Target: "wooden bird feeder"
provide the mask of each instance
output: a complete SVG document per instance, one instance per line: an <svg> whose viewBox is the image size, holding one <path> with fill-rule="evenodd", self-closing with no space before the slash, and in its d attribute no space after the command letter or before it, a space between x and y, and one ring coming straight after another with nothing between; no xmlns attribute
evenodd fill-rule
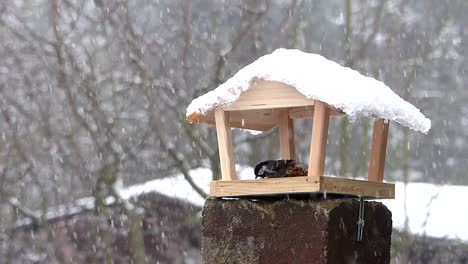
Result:
<svg viewBox="0 0 468 264"><path fill-rule="evenodd" d="M324 168L326 152L329 118L344 116L345 112L331 105L334 103L311 98L303 93L304 89L300 89L283 81L269 80L256 77L255 71L249 66L253 76L247 80L248 86L237 90L233 89L229 81L215 90L215 94L208 94L200 97L194 106L188 108L187 121L208 124L216 126L221 167L222 180L210 182L210 196L223 197L319 192L386 199L393 199L395 195L395 189L394 184L383 182L388 133L390 120L377 116L374 123L368 174L367 180L357 180L324 175ZM294 127L293 121L300 118L313 118L313 123L307 176L296 177L271 178L252 180L238 180L236 175L231 128L265 131L278 127L280 135L280 159L295 159ZM307 54L299 58L306 60L308 55L319 56L321 63L332 63L319 55L305 53L295 50L279 50L290 55L294 53ZM336 78L340 78L340 70L351 71L360 78L371 79L347 68L333 64L337 71ZM281 59L282 66L286 71L289 65ZM317 85L312 77L308 85ZM212 102L220 99L229 103L222 103ZM258 63L257 68L261 67L261 59L252 64ZM411 105L400 98L405 103L403 109ZM228 98L235 97L235 100L226 100L223 96ZM272 54L262 57L274 56L277 51ZM273 61L268 61L269 67ZM232 79L239 78L235 75ZM204 108L203 114L200 108ZM245 73L241 77L245 78ZM373 79L377 83L383 84Z"/></svg>

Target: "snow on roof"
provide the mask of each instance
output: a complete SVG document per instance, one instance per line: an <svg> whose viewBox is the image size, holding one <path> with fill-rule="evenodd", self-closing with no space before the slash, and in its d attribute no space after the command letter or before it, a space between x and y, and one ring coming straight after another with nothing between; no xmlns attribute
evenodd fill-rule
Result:
<svg viewBox="0 0 468 264"><path fill-rule="evenodd" d="M238 72L231 78L214 90L194 99L187 109L187 117L202 115L217 108L227 106L236 101L243 92L249 89L251 82L256 79L282 82L294 87L307 98L323 101L336 108L340 109L353 119L362 116L374 116L394 121L417 131L427 133L431 126L431 121L422 114L420 110L400 97L382 82L370 77L365 76L354 70L340 65L317 54L307 53L298 50L278 49L272 53L261 57Z"/></svg>

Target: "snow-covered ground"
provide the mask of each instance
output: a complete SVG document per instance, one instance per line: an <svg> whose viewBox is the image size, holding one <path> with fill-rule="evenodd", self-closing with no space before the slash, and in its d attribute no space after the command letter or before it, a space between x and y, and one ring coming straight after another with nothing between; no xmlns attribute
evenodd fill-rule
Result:
<svg viewBox="0 0 468 264"><path fill-rule="evenodd" d="M423 183L408 183L407 190L406 209L410 231L417 234L425 234L432 237L443 237L468 241L468 210L462 210L458 203L463 202L464 194L468 193L468 186L445 186ZM191 187L181 174L176 176L150 181L143 184L131 186L122 190L122 197L129 198L141 194L155 191L170 196L186 200L197 205L203 205L204 201ZM405 199L403 183L398 182L396 185L396 200L380 200L392 211L394 227L400 229L404 227L405 217L404 203ZM210 169L200 168L190 171L191 175L198 185L208 192L211 178L211 173ZM253 178L253 170L248 167L237 167L240 178Z"/></svg>
<svg viewBox="0 0 468 264"><path fill-rule="evenodd" d="M467 205L464 205L464 198L468 191L468 186L439 185L424 183L409 183L406 187L407 198L406 201L406 210L409 223L408 222L411 233L424 234L434 237L438 237L457 238L468 242L468 214ZM396 199L392 200L383 200L382 202L392 211L394 227L401 228L404 226L405 218L404 202L405 198L404 190L405 186L401 181L396 184Z"/></svg>
<svg viewBox="0 0 468 264"><path fill-rule="evenodd" d="M203 206L204 200L190 185L181 174L176 176L149 181L139 185L134 185L126 188L121 191L122 198L128 198L136 196L143 193L147 193L155 191L168 196L186 200L196 205ZM190 171L190 174L197 185L203 189L207 193L209 193L209 184L212 178L211 170L206 168L199 168ZM253 178L253 169L249 167L237 167L237 173L241 179Z"/></svg>

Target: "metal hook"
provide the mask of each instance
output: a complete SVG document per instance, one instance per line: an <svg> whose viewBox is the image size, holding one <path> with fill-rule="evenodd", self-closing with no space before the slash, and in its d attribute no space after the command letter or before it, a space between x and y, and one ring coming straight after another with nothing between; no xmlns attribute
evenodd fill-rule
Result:
<svg viewBox="0 0 468 264"><path fill-rule="evenodd" d="M358 229L357 230L357 241L362 241L363 233L363 229L365 224L364 217L364 205L365 207L364 198L361 196L359 196L359 214L357 224Z"/></svg>

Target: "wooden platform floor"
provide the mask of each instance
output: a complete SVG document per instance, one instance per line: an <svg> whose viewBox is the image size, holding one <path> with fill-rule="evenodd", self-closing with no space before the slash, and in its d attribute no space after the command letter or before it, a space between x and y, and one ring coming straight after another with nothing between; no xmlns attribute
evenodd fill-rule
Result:
<svg viewBox="0 0 468 264"><path fill-rule="evenodd" d="M288 194L311 193L324 193L345 195L358 196L362 196L375 199L394 199L395 195L395 185L390 183L376 182L372 182L361 180L348 179L328 176L314 177L303 176L303 177L271 178L264 179L250 180L218 181L212 181L210 185L210 196L217 197L231 197L250 196L267 195Z"/></svg>

